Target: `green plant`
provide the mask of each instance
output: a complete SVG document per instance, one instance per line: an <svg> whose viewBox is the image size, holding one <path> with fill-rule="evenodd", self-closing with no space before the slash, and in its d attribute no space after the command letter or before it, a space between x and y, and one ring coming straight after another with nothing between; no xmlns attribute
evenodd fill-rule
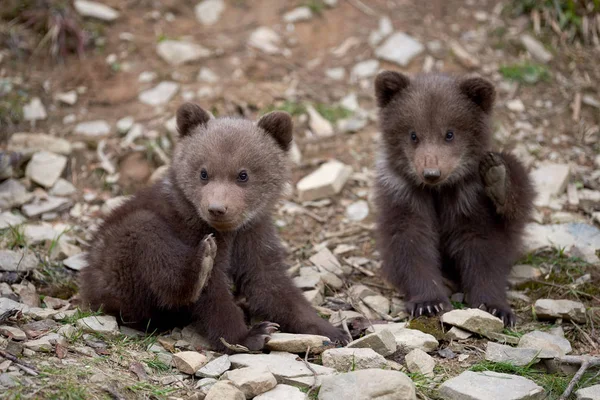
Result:
<svg viewBox="0 0 600 400"><path fill-rule="evenodd" d="M352 115L352 112L342 106L337 105L333 106L328 104L316 104L315 108L323 117L331 122L335 123L337 120L341 119L346 118Z"/></svg>
<svg viewBox="0 0 600 400"><path fill-rule="evenodd" d="M507 65L499 67L499 72L507 79L526 84L534 84L540 81L548 81L550 78L550 74L546 66L530 63L524 63L522 64Z"/></svg>

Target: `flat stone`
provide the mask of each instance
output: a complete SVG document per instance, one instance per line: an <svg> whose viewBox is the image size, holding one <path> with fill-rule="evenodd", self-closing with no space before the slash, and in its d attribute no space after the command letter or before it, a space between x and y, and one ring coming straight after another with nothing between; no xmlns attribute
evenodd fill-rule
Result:
<svg viewBox="0 0 600 400"><path fill-rule="evenodd" d="M220 381L213 384L205 397L205 400L244 400L247 398L244 394L236 385L229 381Z"/></svg>
<svg viewBox="0 0 600 400"><path fill-rule="evenodd" d="M73 184L62 178L59 178L49 191L49 194L61 197L70 196L76 193L77 190Z"/></svg>
<svg viewBox="0 0 600 400"><path fill-rule="evenodd" d="M7 373L1 373L0 376L0 387L4 387L9 388L16 387L20 384L15 381L14 376L12 376Z"/></svg>
<svg viewBox="0 0 600 400"><path fill-rule="evenodd" d="M194 375L197 371L208 363L208 360L206 356L202 354L195 351L182 351L173 355L172 361L174 366L181 372L190 375Z"/></svg>
<svg viewBox="0 0 600 400"><path fill-rule="evenodd" d="M383 330L380 332L372 333L351 342L346 346L349 348L370 348L385 357L391 355L396 351L397 347L395 336L388 330Z"/></svg>
<svg viewBox="0 0 600 400"><path fill-rule="evenodd" d="M376 75L379 69L380 64L378 60L374 59L370 59L358 63L353 67L351 71L350 76L352 82L356 82L363 79L367 79L372 77Z"/></svg>
<svg viewBox="0 0 600 400"><path fill-rule="evenodd" d="M521 99L513 99L512 100L508 100L506 103L506 107L511 111L519 113L521 113L525 111L525 107Z"/></svg>
<svg viewBox="0 0 600 400"><path fill-rule="evenodd" d="M533 363L537 361L537 356L540 350L524 348L516 348L509 346L496 343L490 341L487 344L485 359L494 362L498 362L509 363L516 366L525 366Z"/></svg>
<svg viewBox="0 0 600 400"><path fill-rule="evenodd" d="M228 371L223 375L222 379L228 380L232 382L243 392L247 399L250 399L258 395L266 392L272 389L277 385L277 381L274 375L265 367L246 367L229 371Z"/></svg>
<svg viewBox="0 0 600 400"><path fill-rule="evenodd" d="M402 32L396 32L387 39L384 42L381 46L377 48L375 53L377 57L386 61L392 62L404 67L408 66L411 60L424 51L424 47L421 43L410 36Z"/></svg>
<svg viewBox="0 0 600 400"><path fill-rule="evenodd" d="M505 328L502 320L480 309L464 309L462 310L452 310L442 315L441 319L443 323L455 326L468 331L484 335L488 332L500 332Z"/></svg>
<svg viewBox="0 0 600 400"><path fill-rule="evenodd" d="M390 310L390 300L382 295L375 295L373 296L365 296L362 300L367 306L381 315L388 315Z"/></svg>
<svg viewBox="0 0 600 400"><path fill-rule="evenodd" d="M286 380L301 377L313 378L313 373L303 362L296 360L297 355L285 353L273 353L269 354L235 354L228 357L235 368L248 367L260 368L263 367L270 371L277 379L279 383L286 383ZM336 372L334 369L314 364L310 364L315 371L317 375L328 375Z"/></svg>
<svg viewBox="0 0 600 400"><path fill-rule="evenodd" d="M273 30L268 27L263 26L258 28L251 33L248 41L248 45L261 51L268 54L276 54L281 51L279 47L281 40L280 36Z"/></svg>
<svg viewBox="0 0 600 400"><path fill-rule="evenodd" d="M518 345L520 339L517 337L497 332L489 332L485 334L487 338L495 341L502 344L513 345Z"/></svg>
<svg viewBox="0 0 600 400"><path fill-rule="evenodd" d="M67 163L67 157L45 151L41 151L33 155L26 168L26 176L30 178L33 181L47 188L52 187L61 176Z"/></svg>
<svg viewBox="0 0 600 400"><path fill-rule="evenodd" d="M322 354L322 358L323 366L332 368L339 372L349 372L354 370L374 368L384 368L387 364L385 358L370 348L336 348L325 350Z"/></svg>
<svg viewBox="0 0 600 400"><path fill-rule="evenodd" d="M23 105L23 119L26 121L30 121L45 120L47 117L47 113L45 108L39 97L33 97L28 104Z"/></svg>
<svg viewBox="0 0 600 400"><path fill-rule="evenodd" d="M87 257L87 252L81 252L63 260L63 265L70 269L78 271L88 266Z"/></svg>
<svg viewBox="0 0 600 400"><path fill-rule="evenodd" d="M369 214L369 207L367 201L363 200L358 201L353 203L349 205L346 209L346 216L350 221L354 221L356 222L364 220Z"/></svg>
<svg viewBox="0 0 600 400"><path fill-rule="evenodd" d="M74 3L75 10L82 16L87 17L98 19L103 21L110 22L115 20L119 17L120 13L108 6L104 4L98 2L83 0L75 0Z"/></svg>
<svg viewBox="0 0 600 400"><path fill-rule="evenodd" d="M600 400L600 384L592 386L586 388L580 389L575 392L576 398L576 400Z"/></svg>
<svg viewBox="0 0 600 400"><path fill-rule="evenodd" d="M344 79L346 75L346 70L342 67L337 67L335 68L330 68L325 70L325 74L328 78L336 81L340 81Z"/></svg>
<svg viewBox="0 0 600 400"><path fill-rule="evenodd" d="M300 201L310 201L329 197L340 193L352 173L352 168L336 160L332 160L322 165L316 170L299 181L296 186Z"/></svg>
<svg viewBox="0 0 600 400"><path fill-rule="evenodd" d="M525 251L529 253L547 246L570 249L576 246L580 254L579 256L590 263L598 263L600 260L595 252L600 249L600 229L592 225L581 223L574 223L550 225L542 225L535 223L529 223L525 229Z"/></svg>
<svg viewBox="0 0 600 400"><path fill-rule="evenodd" d="M567 164L560 164L546 163L537 168L530 173L530 176L534 184L538 194L534 203L538 206L549 206L551 198L561 194L565 191L570 178L570 166Z"/></svg>
<svg viewBox="0 0 600 400"><path fill-rule="evenodd" d="M306 6L302 6L294 9L284 14L283 18L284 22L289 23L294 23L302 21L306 21L311 19L313 15L311 9Z"/></svg>
<svg viewBox="0 0 600 400"><path fill-rule="evenodd" d="M454 40L450 42L450 48L459 63L464 67L468 69L476 69L481 66L481 62L476 57L471 54L458 42Z"/></svg>
<svg viewBox="0 0 600 400"><path fill-rule="evenodd" d="M331 273L337 276L341 276L344 275L344 271L338 259L328 248L324 247L315 254L309 258L310 263L311 262L318 268Z"/></svg>
<svg viewBox="0 0 600 400"><path fill-rule="evenodd" d="M62 232L56 229L51 225L47 223L40 223L42 224L29 225L25 225L23 229L23 233L25 237L27 242L31 244L38 244L43 243L47 241L52 241L56 239L60 236Z"/></svg>
<svg viewBox="0 0 600 400"><path fill-rule="evenodd" d="M92 316L83 318L76 321L77 326L81 328L86 332L106 334L115 335L119 333L118 326L115 316L104 316Z"/></svg>
<svg viewBox="0 0 600 400"><path fill-rule="evenodd" d="M42 214L54 211L62 208L70 203L69 199L58 197L52 196L48 196L43 199L37 199L33 202L22 206L21 210L25 216L30 218L38 216Z"/></svg>
<svg viewBox="0 0 600 400"><path fill-rule="evenodd" d="M0 326L0 334L10 339L12 339L18 341L22 341L27 340L27 337L25 333L20 328L4 325L4 326Z"/></svg>
<svg viewBox="0 0 600 400"><path fill-rule="evenodd" d="M218 382L218 380L213 378L205 378L198 380L198 381L195 386L195 389L199 392L200 396L201 399L205 397L213 386ZM242 392L240 390L241 395L243 396L242 399L246 399Z"/></svg>
<svg viewBox="0 0 600 400"><path fill-rule="evenodd" d="M555 319L562 318L563 320L572 321L579 323L586 323L586 307L580 302L567 300L540 299L535 302L534 311L537 318L544 319Z"/></svg>
<svg viewBox="0 0 600 400"><path fill-rule="evenodd" d="M339 400L343 399L362 400L372 400L376 399L395 400L416 400L416 390L413 382L402 372L377 369L366 369L338 375L324 377L318 397L319 400Z"/></svg>
<svg viewBox="0 0 600 400"><path fill-rule="evenodd" d="M469 338L474 334L454 326L447 332L446 333L446 339L451 340L465 340Z"/></svg>
<svg viewBox="0 0 600 400"><path fill-rule="evenodd" d="M10 311L16 310L24 312L28 310L30 308L24 304L15 301L4 297L0 297L0 315L1 315Z"/></svg>
<svg viewBox="0 0 600 400"><path fill-rule="evenodd" d="M360 131L367 126L368 122L367 118L360 117L356 116L351 118L341 119L337 121L337 128L339 132L348 133L355 133Z"/></svg>
<svg viewBox="0 0 600 400"><path fill-rule="evenodd" d="M34 270L38 264L38 258L33 252L25 249L21 249L17 250L0 250L0 271L15 272L22 272Z"/></svg>
<svg viewBox="0 0 600 400"><path fill-rule="evenodd" d="M467 371L458 376L448 380L441 385L438 394L445 400L533 400L544 399L546 395L544 389L533 382L521 376L493 372L491 371L479 372Z"/></svg>
<svg viewBox="0 0 600 400"><path fill-rule="evenodd" d="M38 152L43 151L64 155L69 155L72 151L72 146L67 140L46 134L38 133L19 133L19 132L11 135L7 145L8 150L20 153L28 157Z"/></svg>
<svg viewBox="0 0 600 400"><path fill-rule="evenodd" d="M553 55L547 50L545 48L543 44L529 34L523 34L519 37L521 42L525 48L531 55L536 61L546 64L550 62L553 58Z"/></svg>
<svg viewBox="0 0 600 400"><path fill-rule="evenodd" d="M156 106L164 104L169 102L175 95L179 89L179 84L175 82L165 81L158 84L158 85L151 89L146 90L140 93L138 97L139 101L147 105Z"/></svg>
<svg viewBox="0 0 600 400"><path fill-rule="evenodd" d="M402 347L408 350L416 349L420 349L426 352L431 352L438 348L439 342L432 335L413 329L406 328L406 323L398 323L394 324L388 324L386 325L382 324L372 325L376 332L383 330L389 330L394 336L397 346Z"/></svg>
<svg viewBox="0 0 600 400"><path fill-rule="evenodd" d="M52 352L53 348L52 344L47 336L41 338L33 340L28 341L23 344L26 348L37 352Z"/></svg>
<svg viewBox="0 0 600 400"><path fill-rule="evenodd" d="M222 0L204 0L197 4L194 9L197 21L202 24L208 26L217 23L221 15L225 9L225 2Z"/></svg>
<svg viewBox="0 0 600 400"><path fill-rule="evenodd" d="M209 83L215 83L219 81L219 76L214 72L210 69L206 67L202 67L199 72L198 75L198 80L203 81Z"/></svg>
<svg viewBox="0 0 600 400"><path fill-rule="evenodd" d="M108 135L111 131L111 127L106 121L102 120L97 120L93 121L82 122L76 125L74 129L74 134L90 137L100 137Z"/></svg>
<svg viewBox="0 0 600 400"><path fill-rule="evenodd" d="M307 275L298 276L293 278L294 285L300 289L303 290L323 289L323 283L320 276L318 272L315 271L313 274Z"/></svg>
<svg viewBox="0 0 600 400"><path fill-rule="evenodd" d="M0 214L0 230L6 229L10 227L17 227L27 220L20 215L7 211Z"/></svg>
<svg viewBox="0 0 600 400"><path fill-rule="evenodd" d="M280 351L292 353L305 353L310 346L310 353L317 354L321 353L325 348L331 344L330 339L325 336L306 334L275 333L271 335L271 339L267 343L267 349L274 351Z"/></svg>
<svg viewBox="0 0 600 400"><path fill-rule="evenodd" d="M523 283L538 279L542 276L541 270L537 267L530 265L520 265L522 264L513 266L513 267L509 276L509 282L516 284Z"/></svg>
<svg viewBox="0 0 600 400"><path fill-rule="evenodd" d="M73 91L58 93L54 96L55 99L61 103L68 105L75 105L77 101L78 96L76 91L73 90Z"/></svg>
<svg viewBox="0 0 600 400"><path fill-rule="evenodd" d="M303 294L307 301L314 306L319 306L324 303L324 298L323 291L320 289L316 289L312 290L304 291Z"/></svg>
<svg viewBox="0 0 600 400"><path fill-rule="evenodd" d="M210 56L212 52L206 48L198 44L184 41L168 40L164 40L157 45L157 52L160 57L169 64L173 66L178 66L187 63L193 62Z"/></svg>
<svg viewBox="0 0 600 400"><path fill-rule="evenodd" d="M310 129L316 136L321 137L329 137L334 135L333 125L326 119L312 106L308 105L306 109L309 116L309 125Z"/></svg>
<svg viewBox="0 0 600 400"><path fill-rule="evenodd" d="M283 384L279 384L271 390L255 397L254 400L305 400L305 393L296 387L288 385Z"/></svg>
<svg viewBox="0 0 600 400"><path fill-rule="evenodd" d="M55 316L60 311L47 308L34 307L30 307L28 310L23 312L26 316L35 320L46 320Z"/></svg>
<svg viewBox="0 0 600 400"><path fill-rule="evenodd" d="M211 361L205 365L195 372L196 377L213 378L217 378L230 369L231 365L228 355L223 355Z"/></svg>
<svg viewBox="0 0 600 400"><path fill-rule="evenodd" d="M424 376L429 378L433 378L434 374L435 360L425 352L420 349L412 349L405 357L406 366L411 373L418 373Z"/></svg>
<svg viewBox="0 0 600 400"><path fill-rule="evenodd" d="M519 341L518 347L521 348L534 349L540 352L537 357L540 358L553 358L559 356L563 356L571 352L572 348L570 342L563 337L557 336L546 332L538 331L533 331L522 336Z"/></svg>
<svg viewBox="0 0 600 400"><path fill-rule="evenodd" d="M0 184L0 209L9 209L13 207L20 206L28 201L34 196L28 192L24 185L22 185L19 181L12 179L8 179L1 183Z"/></svg>

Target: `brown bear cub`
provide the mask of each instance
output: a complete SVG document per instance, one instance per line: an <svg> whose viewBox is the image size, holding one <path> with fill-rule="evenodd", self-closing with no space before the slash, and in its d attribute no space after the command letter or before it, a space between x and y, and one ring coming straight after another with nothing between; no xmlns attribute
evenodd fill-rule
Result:
<svg viewBox="0 0 600 400"><path fill-rule="evenodd" d="M506 299L505 289L509 272L519 255L524 227L532 208L534 192L526 170L511 154L490 152L491 129L490 122L495 96L493 84L482 78L456 78L440 75L423 75L411 79L399 73L386 71L379 74L374 83L379 110L383 144L377 163L376 199L380 212L378 224L378 242L386 278L406 296L407 311L414 316L433 315L452 308L443 280L447 278L459 284L470 307L486 309L503 320L506 325L514 325L515 319Z"/></svg>
<svg viewBox="0 0 600 400"><path fill-rule="evenodd" d="M289 177L288 154L292 139L292 121L288 113L274 111L264 116L255 124L248 120L228 118L213 119L203 108L189 103L181 106L177 113L177 126L181 137L175 149L172 164L166 177L152 186L141 191L109 215L97 231L89 253L89 266L81 272L81 293L83 304L116 316L125 324L144 327L169 328L190 323L219 350L225 350L220 338L231 344L244 346L251 350L261 350L271 334L280 327L287 332L320 334L334 341L347 342L346 334L321 318L286 274L284 252L270 215ZM263 321L248 330L242 309L235 304L235 294L245 298L251 315Z"/></svg>

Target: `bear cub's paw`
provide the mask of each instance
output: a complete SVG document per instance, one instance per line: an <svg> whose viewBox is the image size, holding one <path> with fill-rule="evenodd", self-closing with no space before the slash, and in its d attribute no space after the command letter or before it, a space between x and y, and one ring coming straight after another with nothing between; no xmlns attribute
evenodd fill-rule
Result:
<svg viewBox="0 0 600 400"><path fill-rule="evenodd" d="M442 314L453 309L452 305L447 298L439 298L434 300L422 301L406 301L406 310L412 318L417 318L421 316L433 316L437 315Z"/></svg>
<svg viewBox="0 0 600 400"><path fill-rule="evenodd" d="M249 349L251 351L259 351L263 349L266 344L270 339L271 335L279 330L280 326L276 323L265 321L257 324L252 327L249 331L242 345Z"/></svg>
<svg viewBox="0 0 600 400"><path fill-rule="evenodd" d="M209 234L203 238L199 252L201 265L192 302L196 302L199 298L202 291L206 285L212 271L217 253L217 246L216 241L213 235Z"/></svg>
<svg viewBox="0 0 600 400"><path fill-rule="evenodd" d="M507 169L501 156L496 153L488 153L483 159L480 164L480 171L485 187L486 194L494 203L498 212L501 214L506 203L507 193Z"/></svg>

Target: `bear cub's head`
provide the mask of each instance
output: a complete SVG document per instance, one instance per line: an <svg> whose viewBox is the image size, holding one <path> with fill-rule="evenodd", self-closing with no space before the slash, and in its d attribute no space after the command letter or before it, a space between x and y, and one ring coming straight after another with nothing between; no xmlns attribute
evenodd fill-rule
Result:
<svg viewBox="0 0 600 400"><path fill-rule="evenodd" d="M180 139L175 149L173 158L172 175L176 185L180 188L186 198L196 209L200 217L218 231L231 231L236 230L269 211L278 199L289 178L288 151L291 145L293 125L289 114L275 111L265 115L255 124L248 120L232 118L215 118L199 106L191 103L186 103L178 109L176 118Z"/></svg>
<svg viewBox="0 0 600 400"><path fill-rule="evenodd" d="M454 183L477 173L480 159L488 148L490 136L490 117L492 112L495 96L494 86L488 81L480 77L457 78L441 75L424 75L411 78L397 72L385 71L377 76L375 83L376 98L380 111L380 122L383 138L383 156L389 170L419 186L440 187Z"/></svg>

